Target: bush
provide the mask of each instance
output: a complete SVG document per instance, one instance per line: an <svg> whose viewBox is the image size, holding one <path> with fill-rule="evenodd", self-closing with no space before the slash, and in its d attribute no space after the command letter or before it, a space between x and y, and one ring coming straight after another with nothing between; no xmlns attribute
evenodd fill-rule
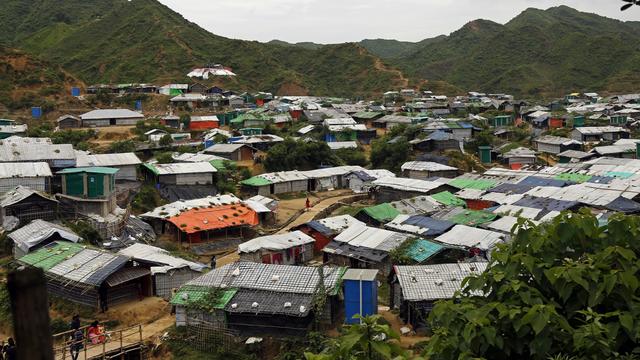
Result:
<svg viewBox="0 0 640 360"><path fill-rule="evenodd" d="M138 213L142 213L150 211L163 204L162 203L160 196L157 191L153 186L149 185L144 185L140 190L133 199L131 203L134 211Z"/></svg>
<svg viewBox="0 0 640 360"><path fill-rule="evenodd" d="M364 167L368 165L368 161L364 152L362 149L340 149L335 151L335 155L342 160L344 164L349 165L356 166L360 166Z"/></svg>
<svg viewBox="0 0 640 360"><path fill-rule="evenodd" d="M136 149L135 143L131 140L125 140L123 141L117 141L112 143L109 147L109 152L112 153L121 153L134 152Z"/></svg>
<svg viewBox="0 0 640 360"><path fill-rule="evenodd" d="M79 221L70 224L69 227L85 241L97 246L101 246L103 240L98 232L90 223L83 221Z"/></svg>

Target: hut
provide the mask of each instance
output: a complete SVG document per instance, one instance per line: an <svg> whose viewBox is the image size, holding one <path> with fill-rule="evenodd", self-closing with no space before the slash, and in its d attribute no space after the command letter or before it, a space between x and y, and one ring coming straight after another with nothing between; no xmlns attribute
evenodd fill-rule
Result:
<svg viewBox="0 0 640 360"><path fill-rule="evenodd" d="M391 271L392 261L390 252L400 246L408 240L416 237L410 235L387 230L369 227L360 224L356 224L351 226L338 235L328 244L323 248L324 256L324 261L328 263L355 268L378 269L382 277L388 276Z"/></svg>
<svg viewBox="0 0 640 360"><path fill-rule="evenodd" d="M213 115L207 116L191 116L190 120L189 127L191 131L204 131L212 129L219 128L220 122L217 116Z"/></svg>
<svg viewBox="0 0 640 360"><path fill-rule="evenodd" d="M303 337L307 335L315 321L325 326L331 326L340 321L343 307L338 295L346 269L342 267L312 267L266 264L247 262L238 262L214 269L208 273L185 284L170 301L176 308L176 325L181 326L208 323L222 330L236 330L243 336ZM211 302L211 310L204 310L198 306L198 299L216 297ZM324 304L320 314L316 309L316 304Z"/></svg>
<svg viewBox="0 0 640 360"><path fill-rule="evenodd" d="M66 114L68 115L63 115L59 117L56 121L57 125L58 123L58 128L62 130L65 129L69 129L78 128L82 127L82 120L78 117L72 115Z"/></svg>
<svg viewBox="0 0 640 360"><path fill-rule="evenodd" d="M111 306L132 301L139 300L152 294L152 286L149 268L142 266L134 266L133 262L127 257L69 242L61 241L55 241L18 259L19 263L29 266L40 268L44 271L47 278L47 287L50 295L71 302L96 308L104 301L104 307Z"/></svg>
<svg viewBox="0 0 640 360"><path fill-rule="evenodd" d="M343 231L355 224L366 225L350 215L341 215L333 217L318 220L314 220L299 226L295 229L301 231L314 239L314 249L316 253L320 253L327 244Z"/></svg>
<svg viewBox="0 0 640 360"><path fill-rule="evenodd" d="M200 162L198 163L181 163L157 164L146 163L142 165L145 170L145 178L150 181L156 184L173 185L208 185L214 183L214 176L217 170L210 162Z"/></svg>
<svg viewBox="0 0 640 360"><path fill-rule="evenodd" d="M23 186L38 191L50 191L50 182L53 175L48 164L45 162L25 162L23 163L0 163L0 193L2 193L13 190L16 186Z"/></svg>
<svg viewBox="0 0 640 360"><path fill-rule="evenodd" d="M301 265L313 259L314 245L314 239L299 230L287 233L264 236L252 239L237 246L241 261L246 261L259 262L267 264Z"/></svg>
<svg viewBox="0 0 640 360"><path fill-rule="evenodd" d="M414 179L390 177L384 177L373 182L374 190L374 195L378 203L389 202L425 195L433 194L452 189L452 187L446 184L440 182Z"/></svg>
<svg viewBox="0 0 640 360"><path fill-rule="evenodd" d="M31 162L45 162L53 169L61 169L76 166L76 154L71 144L52 144L50 139L46 138L31 138L11 137L0 141L0 162L18 162L22 163Z"/></svg>
<svg viewBox="0 0 640 360"><path fill-rule="evenodd" d="M254 194L266 196L296 192L304 192L309 191L309 178L302 172L295 170L294 171L278 172L258 175L241 182L242 188L243 191L249 194L255 195Z"/></svg>
<svg viewBox="0 0 640 360"><path fill-rule="evenodd" d="M32 221L28 224L8 234L8 236L14 243L13 249L14 257L17 259L22 257L29 253L53 242L61 240L76 243L80 242L82 239L70 229L63 226L39 219Z"/></svg>
<svg viewBox="0 0 640 360"><path fill-rule="evenodd" d="M393 266L394 273L391 281L390 302L392 308L399 310L400 316L406 323L411 324L414 329L424 328L427 324L426 320L436 301L452 299L457 291L461 290L463 280L469 276L478 275L485 271L488 263L484 262L476 262L474 263L454 263L431 265L403 266Z"/></svg>
<svg viewBox="0 0 640 360"><path fill-rule="evenodd" d="M115 177L116 181L136 181L137 179L138 168L142 162L134 153L95 154L90 154L83 151L76 151L77 157L76 167L80 168L85 167L109 167L119 169Z"/></svg>
<svg viewBox="0 0 640 360"><path fill-rule="evenodd" d="M206 154L216 155L232 161L242 161L253 160L253 157L256 150L250 146L245 144L216 144L212 146L205 149L204 152Z"/></svg>
<svg viewBox="0 0 640 360"><path fill-rule="evenodd" d="M167 251L158 247L137 243L119 251L119 254L131 258L136 262L150 267L153 284L153 294L166 300L170 300L174 289L178 289L187 282L200 276L209 267L203 264L190 261L172 255Z"/></svg>
<svg viewBox="0 0 640 360"><path fill-rule="evenodd" d="M43 192L36 191L30 188L22 186L18 186L10 190L0 196L0 225L12 217L17 219L19 224L23 224L35 219L50 220L55 220L57 212L58 201Z"/></svg>
<svg viewBox="0 0 640 360"><path fill-rule="evenodd" d="M119 169L102 167L89 167L87 168L69 168L56 173L62 177L62 193L57 195L60 201L64 203L63 207L70 217L75 217L77 213L88 215L89 214L96 214L104 218L115 211L116 207L115 184L115 175ZM69 208L74 209L71 213Z"/></svg>
<svg viewBox="0 0 640 360"><path fill-rule="evenodd" d="M411 161L403 164L401 168L403 177L425 180L432 177L437 177L452 178L457 177L460 169L434 162L420 161Z"/></svg>
<svg viewBox="0 0 640 360"><path fill-rule="evenodd" d="M80 115L83 127L97 127L120 126L130 126L134 125L139 121L144 119L144 115L138 112L126 109L97 109Z"/></svg>

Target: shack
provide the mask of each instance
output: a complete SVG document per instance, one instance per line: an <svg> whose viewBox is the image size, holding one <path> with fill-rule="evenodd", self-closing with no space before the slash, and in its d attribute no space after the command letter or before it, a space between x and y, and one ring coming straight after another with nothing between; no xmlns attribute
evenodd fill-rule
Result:
<svg viewBox="0 0 640 360"><path fill-rule="evenodd" d="M261 195L266 196L296 192L304 192L309 191L309 178L302 172L296 170L292 171L270 173L258 175L241 182L243 192L245 192L251 195Z"/></svg>
<svg viewBox="0 0 640 360"><path fill-rule="evenodd" d="M11 137L0 141L0 162L45 162L53 169L61 169L76 166L76 154L71 144L52 144L50 139L46 138L31 138Z"/></svg>
<svg viewBox="0 0 640 360"><path fill-rule="evenodd" d="M424 195L434 194L439 192L451 190L453 188L446 184L440 182L405 178L396 178L384 177L373 182L374 188L373 192L377 203L389 202Z"/></svg>
<svg viewBox="0 0 640 360"><path fill-rule="evenodd" d="M364 225L356 224L351 226L338 235L328 244L323 248L324 256L324 262L346 267L357 268L375 269L380 270L380 274L383 278L389 275L391 271L392 261L390 252L398 247L408 240L416 237L410 235L377 228L368 227Z"/></svg>
<svg viewBox="0 0 640 360"><path fill-rule="evenodd" d="M18 221L15 225L24 224L32 220L40 219L45 220L55 220L58 206L58 201L53 198L49 195L43 192L36 191L30 188L22 186L18 186L10 190L0 196L0 225L6 222L10 222L10 218L14 218Z"/></svg>
<svg viewBox="0 0 640 360"><path fill-rule="evenodd" d="M156 184L175 185L208 185L214 183L214 177L217 170L210 162L201 162L199 163L179 163L157 164L146 163L142 165L145 170L145 179Z"/></svg>
<svg viewBox="0 0 640 360"><path fill-rule="evenodd" d="M62 194L57 194L58 198L69 207L75 208L73 213L65 210L72 218L76 213L87 214L96 214L105 217L113 212L117 206L115 194L115 175L119 169L102 167L89 167L87 168L71 168L60 171L57 174L62 176Z"/></svg>
<svg viewBox="0 0 640 360"><path fill-rule="evenodd" d="M97 127L120 126L133 126L139 121L144 119L144 115L138 112L126 109L97 109L80 115L83 127Z"/></svg>
<svg viewBox="0 0 640 360"><path fill-rule="evenodd" d="M55 241L61 240L76 243L82 240L75 232L61 225L38 219L32 221L28 224L8 234L8 237L14 242L13 251L15 259L20 258L31 252L49 244Z"/></svg>
<svg viewBox="0 0 640 360"><path fill-rule="evenodd" d="M62 130L65 129L69 129L78 128L82 127L82 120L78 117L72 115L66 114L68 115L63 115L59 117L56 121L57 125L58 123L58 128Z"/></svg>
<svg viewBox="0 0 640 360"><path fill-rule="evenodd" d="M137 179L138 168L142 162L134 153L95 154L91 154L83 151L76 151L77 160L76 167L80 168L85 167L109 167L119 169L115 176L116 181L136 181Z"/></svg>
<svg viewBox="0 0 640 360"><path fill-rule="evenodd" d="M63 300L95 308L100 305L100 298L106 299L106 307L142 299L152 295L152 286L149 268L134 265L128 257L111 253L104 250L89 248L82 245L63 241L55 241L18 259L19 263L29 266L41 268L45 273L49 295Z"/></svg>
<svg viewBox="0 0 640 360"><path fill-rule="evenodd" d="M331 326L340 322L343 307L338 295L346 269L342 267L314 267L279 265L248 262L239 262L214 269L208 273L185 284L173 298L171 302L176 308L176 325L181 326L205 323L212 324L218 328L238 331L243 336L305 337L316 320L323 326ZM204 310L197 305L200 298L215 296L218 300L211 306L212 310ZM324 305L321 315L317 314L314 306L320 302Z"/></svg>
<svg viewBox="0 0 640 360"><path fill-rule="evenodd" d="M403 164L401 168L403 177L425 180L432 177L436 177L453 178L459 175L459 171L457 168L434 162L420 161L411 161Z"/></svg>
<svg viewBox="0 0 640 360"><path fill-rule="evenodd" d="M314 245L314 239L299 230L287 233L264 236L252 239L237 246L241 261L261 262L267 264L301 265L313 259Z"/></svg>
<svg viewBox="0 0 640 360"><path fill-rule="evenodd" d="M537 151L552 154L558 154L570 150L574 150L578 151L582 150L583 142L573 139L562 137L548 135L540 137L533 139L537 146Z"/></svg>
<svg viewBox="0 0 640 360"><path fill-rule="evenodd" d="M49 191L51 179L53 175L48 164L45 162L26 162L22 163L0 163L0 193L4 193L13 189L17 186L21 186L28 187L37 191Z"/></svg>
<svg viewBox="0 0 640 360"><path fill-rule="evenodd" d="M166 250L153 246L137 243L119 251L119 254L131 258L136 262L150 267L151 274L153 282L153 294L166 300L170 300L174 289L178 289L187 282L200 276L209 267L203 264L186 260L172 255Z"/></svg>
<svg viewBox="0 0 640 360"><path fill-rule="evenodd" d="M244 161L253 160L254 154L257 150L248 145L244 144L216 144L212 146L207 148L203 152L206 154L216 155L232 161Z"/></svg>
<svg viewBox="0 0 640 360"><path fill-rule="evenodd" d="M212 129L219 128L220 122L217 116L213 115L207 116L191 116L190 120L189 127L191 131L204 131Z"/></svg>
<svg viewBox="0 0 640 360"><path fill-rule="evenodd" d="M461 290L463 280L470 276L477 276L486 270L488 263L484 262L475 262L473 263L454 263L431 265L403 266L394 266L394 273L391 281L390 304L393 309L399 310L401 318L415 329L425 328L427 317L437 301L451 299L457 291Z"/></svg>
<svg viewBox="0 0 640 360"><path fill-rule="evenodd" d="M314 249L316 253L320 253L327 244L343 231L355 224L365 225L365 224L349 215L342 215L334 217L311 221L296 228L314 239L315 242Z"/></svg>

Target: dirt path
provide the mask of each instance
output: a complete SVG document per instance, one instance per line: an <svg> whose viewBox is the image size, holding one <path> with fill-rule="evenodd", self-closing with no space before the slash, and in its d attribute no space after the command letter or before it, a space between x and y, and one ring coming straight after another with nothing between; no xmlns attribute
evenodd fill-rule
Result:
<svg viewBox="0 0 640 360"><path fill-rule="evenodd" d="M403 73L399 70L394 68L390 68L385 65L382 60L376 57L374 63L375 70L376 69L381 71L388 72L394 74L398 77L400 84L399 82L400 87L404 88L408 87L409 83L409 79L405 77Z"/></svg>
<svg viewBox="0 0 640 360"><path fill-rule="evenodd" d="M399 316L391 312L388 307L384 306L379 306L378 312L389 324L396 333L401 334L400 329L405 326L410 327L404 324L402 320ZM412 347L416 344L425 341L429 340L429 337L426 337L414 335L401 335L400 340L401 346L408 349Z"/></svg>
<svg viewBox="0 0 640 360"><path fill-rule="evenodd" d="M332 205L339 202L353 197L353 194L343 196L335 197L323 200L318 203L312 207L307 211L303 213L296 219L277 233L281 234L290 231L290 229L306 223L313 220L315 216Z"/></svg>

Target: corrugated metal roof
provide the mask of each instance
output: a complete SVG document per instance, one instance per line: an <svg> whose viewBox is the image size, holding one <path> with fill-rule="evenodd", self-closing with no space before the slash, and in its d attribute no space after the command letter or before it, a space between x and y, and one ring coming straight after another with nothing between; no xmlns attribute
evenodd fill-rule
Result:
<svg viewBox="0 0 640 360"><path fill-rule="evenodd" d="M454 167L449 166L434 162L418 161L410 161L412 162L407 162L402 165L401 170L428 171L432 172L437 171L457 171L458 169Z"/></svg>
<svg viewBox="0 0 640 360"><path fill-rule="evenodd" d="M151 267L152 273L164 273L172 269L177 269L187 267L194 271L201 272L209 267L203 264L190 261L172 255L167 251L161 248L140 243L137 243L119 251L119 254L133 259L138 261L142 261L159 265Z"/></svg>
<svg viewBox="0 0 640 360"><path fill-rule="evenodd" d="M429 192L443 186L443 184L438 182L405 178L401 178L395 177L396 178L384 177L386 178L381 178L373 182L374 185L382 187L386 187L404 191L423 192Z"/></svg>
<svg viewBox="0 0 640 360"><path fill-rule="evenodd" d="M140 113L131 110L125 109L98 109L86 113L79 116L83 120L94 120L107 119L130 118L136 118L143 119L144 115Z"/></svg>
<svg viewBox="0 0 640 360"><path fill-rule="evenodd" d="M436 236L444 233L456 225L452 222L419 215L399 215L390 222L384 225L385 227L404 232L422 236Z"/></svg>
<svg viewBox="0 0 640 360"><path fill-rule="evenodd" d="M510 235L512 230L515 224L516 225L518 221L518 217L509 216L505 216L487 225L489 229L506 233ZM535 224L539 224L539 222L534 220L530 220Z"/></svg>
<svg viewBox="0 0 640 360"><path fill-rule="evenodd" d="M26 253L30 251L30 249L38 245L43 241L57 234L61 239L75 243L79 242L82 239L70 229L63 226L39 219L35 219L23 227L10 233L8 236L22 251Z"/></svg>
<svg viewBox="0 0 640 360"><path fill-rule="evenodd" d="M65 174L88 173L96 173L100 174L113 175L117 173L120 170L116 168L100 167L84 167L82 168L67 168L56 173L59 174Z"/></svg>
<svg viewBox="0 0 640 360"><path fill-rule="evenodd" d="M100 154L91 154L81 151L76 151L77 158L76 167L95 167L93 166L102 167L119 166L134 165L138 165L142 163L140 159L133 153Z"/></svg>
<svg viewBox="0 0 640 360"><path fill-rule="evenodd" d="M472 275L479 275L487 269L488 263L484 262L477 263L461 263L430 265L406 266L395 266L394 269L401 287L403 298L408 301L428 301L444 299L450 299L454 296L455 292L461 290L462 283L465 278Z"/></svg>
<svg viewBox="0 0 640 360"><path fill-rule="evenodd" d="M16 140L6 141L0 140L0 161L5 162L30 162L28 161L39 162L49 160L71 160L75 163L76 155L71 144L50 144L46 142L34 142L28 138Z"/></svg>
<svg viewBox="0 0 640 360"><path fill-rule="evenodd" d="M483 250L489 250L494 247L497 243L504 241L505 237L504 234L482 229L472 227L464 225L457 225L445 234L438 236L435 240L442 243L454 246L460 246L470 248L474 247Z"/></svg>
<svg viewBox="0 0 640 360"><path fill-rule="evenodd" d="M175 152L172 156L173 160L177 162L185 162L196 163L216 161L216 160L229 161L226 158L214 155L208 154L198 153L192 154L194 153L186 153L180 154Z"/></svg>
<svg viewBox="0 0 640 360"><path fill-rule="evenodd" d="M112 287L123 284L127 282L141 278L152 274L148 268L138 267L129 268L123 269L112 274L107 278L106 278L105 282L108 286Z"/></svg>
<svg viewBox="0 0 640 360"><path fill-rule="evenodd" d="M230 194L224 194L226 195L209 196L205 198L182 201L178 201L161 206L151 211L141 215L141 217L161 218L164 219L175 216L185 211L196 208L202 208L212 206L218 206L241 203L241 200L234 195Z"/></svg>
<svg viewBox="0 0 640 360"><path fill-rule="evenodd" d="M185 285L231 289L229 288L262 290L286 293L311 294L316 292L320 281L319 268L313 267L266 264L247 262L238 262L214 269L202 276L190 281ZM340 267L323 267L324 275L324 283L327 293L332 293L338 288L346 268Z"/></svg>
<svg viewBox="0 0 640 360"><path fill-rule="evenodd" d="M47 194L42 192L35 191L27 187L22 186L18 186L0 195L0 207L5 207L10 206L19 202L35 194L45 199L54 202L58 201L51 197Z"/></svg>
<svg viewBox="0 0 640 360"><path fill-rule="evenodd" d="M39 177L52 177L53 175L48 164L45 162L23 162L21 163L0 163L0 178L16 178Z"/></svg>
<svg viewBox="0 0 640 360"><path fill-rule="evenodd" d="M208 162L200 162L198 163L179 163L157 164L151 164L147 163L143 165L149 169L155 174L160 176L165 175L193 174L210 173L214 173L218 171L213 165Z"/></svg>
<svg viewBox="0 0 640 360"><path fill-rule="evenodd" d="M374 228L363 225L356 224L351 226L334 238L335 242L347 243L352 246L361 247L388 252L399 246L412 236L405 234L382 229Z"/></svg>
<svg viewBox="0 0 640 360"><path fill-rule="evenodd" d="M356 141L344 141L342 142L331 142L327 143L327 144L331 150L348 149L357 149L358 145Z"/></svg>
<svg viewBox="0 0 640 360"><path fill-rule="evenodd" d="M130 260L126 257L114 254L102 250L88 249L84 249L70 258L58 264L49 270L48 272L72 281L93 286L98 286L112 274L123 267Z"/></svg>
<svg viewBox="0 0 640 360"><path fill-rule="evenodd" d="M236 151L244 146L247 146L244 144L214 144L213 146L209 147L204 150L205 153L220 153L227 154L232 153Z"/></svg>
<svg viewBox="0 0 640 360"><path fill-rule="evenodd" d="M272 251L283 250L315 242L314 239L300 231L296 231L287 233L258 237L243 243L238 246L239 253L251 253L262 249L267 250L274 250Z"/></svg>

